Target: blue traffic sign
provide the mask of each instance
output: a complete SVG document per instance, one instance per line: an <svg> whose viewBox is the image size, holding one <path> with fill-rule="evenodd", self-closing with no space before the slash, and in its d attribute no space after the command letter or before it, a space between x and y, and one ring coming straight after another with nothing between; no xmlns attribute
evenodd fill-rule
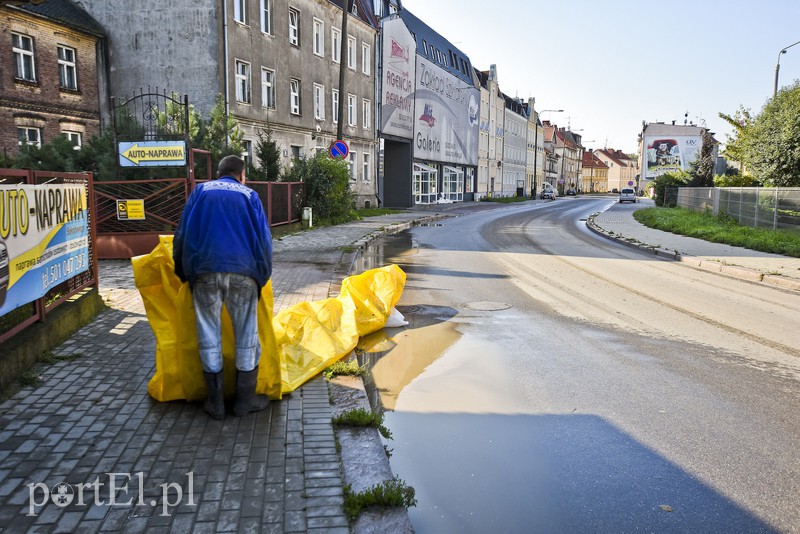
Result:
<svg viewBox="0 0 800 534"><path fill-rule="evenodd" d="M349 147L345 141L341 140L336 140L338 141L333 142L329 148L329 152L332 158L346 158L349 153Z"/></svg>

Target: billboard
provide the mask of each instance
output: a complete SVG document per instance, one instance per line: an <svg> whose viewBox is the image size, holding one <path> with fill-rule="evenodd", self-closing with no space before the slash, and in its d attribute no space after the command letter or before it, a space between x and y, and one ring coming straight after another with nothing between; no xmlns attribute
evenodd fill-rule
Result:
<svg viewBox="0 0 800 534"><path fill-rule="evenodd" d="M688 171L691 163L696 160L699 155L702 145L702 135L656 135L652 136L644 135L644 179L652 179L667 173L679 171Z"/></svg>
<svg viewBox="0 0 800 534"><path fill-rule="evenodd" d="M0 185L0 281L0 315L44 296L49 289L89 269L89 229L87 211L87 188L85 182L36 185L26 184Z"/></svg>
<svg viewBox="0 0 800 534"><path fill-rule="evenodd" d="M478 89L431 63L424 57L418 56L416 67L416 90L414 95L415 113L414 158L431 161L477 165L478 159L479 113L480 93Z"/></svg>
<svg viewBox="0 0 800 534"><path fill-rule="evenodd" d="M414 121L415 57L416 45L413 35L409 32L404 22L399 18L383 21L383 61L384 71L382 83L381 133L408 139L413 139Z"/></svg>

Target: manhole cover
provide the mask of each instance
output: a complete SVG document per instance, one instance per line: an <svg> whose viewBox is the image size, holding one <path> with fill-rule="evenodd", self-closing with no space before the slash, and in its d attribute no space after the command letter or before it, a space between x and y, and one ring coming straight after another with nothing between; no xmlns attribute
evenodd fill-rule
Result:
<svg viewBox="0 0 800 534"><path fill-rule="evenodd" d="M463 307L474 310L483 311L497 311L507 309L511 307L511 305L506 303L489 301L480 301L476 302L471 302L463 304Z"/></svg>

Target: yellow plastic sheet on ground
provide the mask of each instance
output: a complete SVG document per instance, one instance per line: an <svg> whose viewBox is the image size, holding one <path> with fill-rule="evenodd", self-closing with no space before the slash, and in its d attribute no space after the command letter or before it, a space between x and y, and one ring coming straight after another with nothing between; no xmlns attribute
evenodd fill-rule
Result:
<svg viewBox="0 0 800 534"><path fill-rule="evenodd" d="M273 297L271 281L263 288L258 307L259 338L262 350L258 376L257 392L279 400L282 394L292 391L355 348L360 337L383 327L402 293L406 277L404 272L394 264L344 279L339 297L294 305L273 317ZM159 245L149 254L132 258L135 282L143 300L148 319L156 339L156 370L148 385L148 393L158 401L202 399L207 395L198 353L194 312L188 284L182 284L175 274L172 256L172 236L161 236ZM233 330L227 313L223 311L223 365L226 395L233 392L235 377Z"/></svg>

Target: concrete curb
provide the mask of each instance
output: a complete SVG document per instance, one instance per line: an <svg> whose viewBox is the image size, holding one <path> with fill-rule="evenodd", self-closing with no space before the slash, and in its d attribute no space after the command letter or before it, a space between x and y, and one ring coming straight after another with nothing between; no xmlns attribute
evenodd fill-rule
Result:
<svg viewBox="0 0 800 534"><path fill-rule="evenodd" d="M345 482L356 493L392 479L393 475L387 453L383 446L379 432L376 428L334 428L335 436L340 445L340 459ZM365 236L350 245L354 250L343 252L341 262L336 266L330 288L329 297L335 296L340 292L342 280L351 274L360 254L375 239L403 231L418 225L446 218L451 215L422 215L417 219L388 225ZM364 534L376 532L414 533L406 508L393 508L384 510L365 510L351 527L353 534ZM369 400L363 379L359 377L340 377L327 383L334 415L355 408L374 409Z"/></svg>
<svg viewBox="0 0 800 534"><path fill-rule="evenodd" d="M706 259L681 253L677 250L666 249L652 245L646 244L634 239L625 237L600 227L595 220L597 213L587 218L586 224L589 229L597 234L632 248L645 252L651 252L657 256L683 263L691 267L748 281L767 284L774 287L796 291L800 291L800 281L783 276L765 273L757 270L739 266L726 264L720 261Z"/></svg>

